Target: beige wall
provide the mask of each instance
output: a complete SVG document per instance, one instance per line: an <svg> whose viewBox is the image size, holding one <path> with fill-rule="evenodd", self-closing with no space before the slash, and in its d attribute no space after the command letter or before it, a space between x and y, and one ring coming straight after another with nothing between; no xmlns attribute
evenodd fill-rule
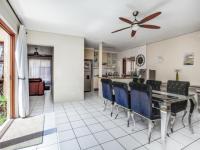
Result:
<svg viewBox="0 0 200 150"><path fill-rule="evenodd" d="M44 32L30 31L29 29L27 38L28 40L28 44L40 45L47 46L53 46L54 48L54 65L53 63L54 68L53 72L54 76L54 100L55 102L64 101L83 100L84 98L84 44L84 38L80 37L71 36L49 33Z"/></svg>
<svg viewBox="0 0 200 150"><path fill-rule="evenodd" d="M118 71L121 75L122 73L122 59L125 58L135 57L136 59L137 55L142 54L146 57L146 45L143 46L137 47L132 49L126 50L118 53ZM145 59L145 64L143 66L139 67L136 65L136 68L139 69L146 69L146 61ZM127 69L126 69L128 73L130 70L131 66L130 62L127 62Z"/></svg>
<svg viewBox="0 0 200 150"><path fill-rule="evenodd" d="M179 69L181 70L180 75L180 80L190 81L191 85L200 85L200 31L199 31L174 38L167 40L147 45L147 68L150 69L155 69L156 71L156 79L165 82L170 79L174 80L175 78L175 69ZM187 66L183 65L184 56L188 53L194 53L195 57L195 61L193 66Z"/></svg>

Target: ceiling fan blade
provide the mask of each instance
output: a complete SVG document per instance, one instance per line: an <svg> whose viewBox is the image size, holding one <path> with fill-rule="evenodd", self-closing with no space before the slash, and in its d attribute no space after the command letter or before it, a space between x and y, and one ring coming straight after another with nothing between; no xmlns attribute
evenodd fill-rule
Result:
<svg viewBox="0 0 200 150"><path fill-rule="evenodd" d="M131 35L131 37L134 37L136 33L136 31L132 30Z"/></svg>
<svg viewBox="0 0 200 150"><path fill-rule="evenodd" d="M140 24L144 23L160 15L161 13L162 12L157 12L155 13L150 15L146 17L137 23Z"/></svg>
<svg viewBox="0 0 200 150"><path fill-rule="evenodd" d="M127 29L132 27L130 26L131 27L127 27L117 30L116 30L110 33L114 33Z"/></svg>
<svg viewBox="0 0 200 150"><path fill-rule="evenodd" d="M133 22L125 18L121 17L119 17L120 20L125 22L129 24L133 24Z"/></svg>
<svg viewBox="0 0 200 150"><path fill-rule="evenodd" d="M160 29L160 26L152 25L144 24L142 25L138 25L141 27L151 29Z"/></svg>

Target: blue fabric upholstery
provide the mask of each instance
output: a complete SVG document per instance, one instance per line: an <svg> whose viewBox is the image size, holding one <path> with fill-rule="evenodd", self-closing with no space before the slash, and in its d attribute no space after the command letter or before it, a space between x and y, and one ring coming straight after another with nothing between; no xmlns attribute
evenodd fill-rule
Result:
<svg viewBox="0 0 200 150"><path fill-rule="evenodd" d="M112 81L109 79L101 79L102 85L102 90L103 96L104 98L113 102L114 102L113 90L112 85Z"/></svg>
<svg viewBox="0 0 200 150"><path fill-rule="evenodd" d="M151 86L153 91L154 90L160 91L161 87L160 89L162 82L161 81L153 80L148 80L147 79L146 84ZM159 103L155 101L151 102L153 103L154 107L159 108L160 108ZM155 98L154 97L154 99L155 99Z"/></svg>
<svg viewBox="0 0 200 150"><path fill-rule="evenodd" d="M129 109L130 109L130 98L128 90L128 87L126 83L117 82L113 82L113 87L115 95L115 101L117 104Z"/></svg>
<svg viewBox="0 0 200 150"><path fill-rule="evenodd" d="M154 108L152 108L152 89L150 85L140 84L130 83L131 93L130 92L131 100L131 109L135 112L147 118L152 120L161 118L160 117L160 111Z"/></svg>

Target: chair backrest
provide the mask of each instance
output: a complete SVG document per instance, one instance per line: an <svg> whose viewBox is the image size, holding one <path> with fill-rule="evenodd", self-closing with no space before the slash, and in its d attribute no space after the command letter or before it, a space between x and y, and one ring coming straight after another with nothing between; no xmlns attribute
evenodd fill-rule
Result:
<svg viewBox="0 0 200 150"><path fill-rule="evenodd" d="M153 91L154 90L160 91L160 89L162 82L161 81L153 80L148 80L147 79L146 84L151 86Z"/></svg>
<svg viewBox="0 0 200 150"><path fill-rule="evenodd" d="M115 95L115 101L117 104L127 108L130 108L130 101L128 91L128 85L125 83L117 82L113 82L113 87Z"/></svg>
<svg viewBox="0 0 200 150"><path fill-rule="evenodd" d="M151 119L152 113L152 89L150 85L143 84L139 84L132 83L128 84L130 85L131 91L130 95L131 97L131 109L135 112L147 118Z"/></svg>
<svg viewBox="0 0 200 150"><path fill-rule="evenodd" d="M179 81L169 80L167 83L167 92L175 94L178 94L187 96L188 94L190 83L191 82L183 81Z"/></svg>
<svg viewBox="0 0 200 150"><path fill-rule="evenodd" d="M104 98L109 100L112 101L113 99L113 91L112 84L112 80L108 79L101 79L102 85L102 93Z"/></svg>
<svg viewBox="0 0 200 150"><path fill-rule="evenodd" d="M135 78L134 76L133 81L134 83L138 83L143 84L145 80L144 78Z"/></svg>

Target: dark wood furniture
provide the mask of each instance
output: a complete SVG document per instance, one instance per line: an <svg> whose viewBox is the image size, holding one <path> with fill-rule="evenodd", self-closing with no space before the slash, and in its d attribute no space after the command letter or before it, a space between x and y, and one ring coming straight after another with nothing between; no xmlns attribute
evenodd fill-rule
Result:
<svg viewBox="0 0 200 150"><path fill-rule="evenodd" d="M44 95L45 84L44 81L43 82L41 78L30 78L29 81L29 95L32 96L39 96Z"/></svg>

